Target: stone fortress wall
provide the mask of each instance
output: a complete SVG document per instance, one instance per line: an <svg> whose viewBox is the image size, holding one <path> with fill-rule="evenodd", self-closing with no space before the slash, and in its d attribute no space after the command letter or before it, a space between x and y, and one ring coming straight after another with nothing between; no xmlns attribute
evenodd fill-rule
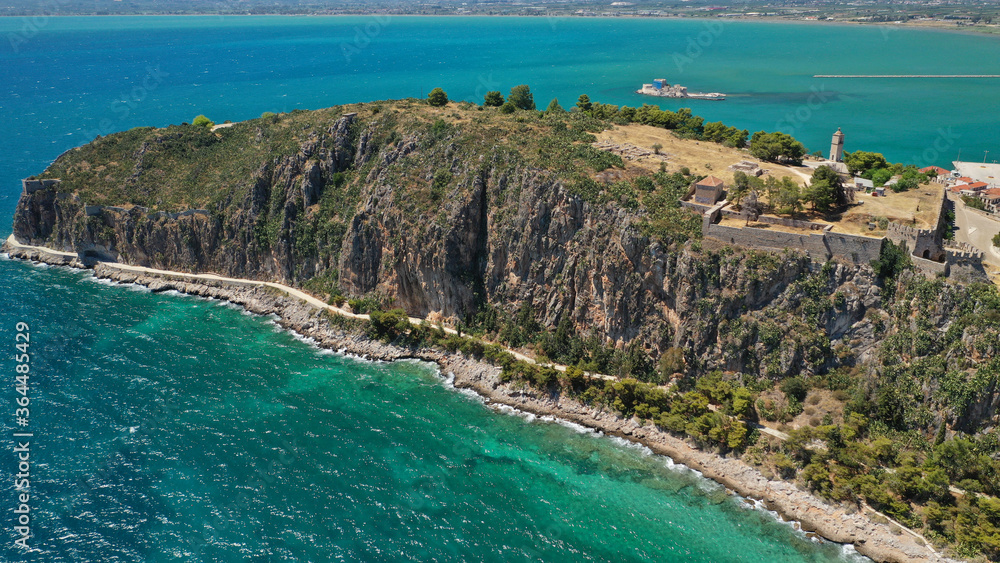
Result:
<svg viewBox="0 0 1000 563"><path fill-rule="evenodd" d="M772 217L760 217L757 221L801 229L805 232L798 233L751 227L731 227L718 224L720 215L741 216L727 207L728 201L723 201L708 210L704 206L684 205L693 210L704 214L702 233L705 238L728 244L778 252L788 249L803 251L815 260L835 259L857 265L868 264L879 258L885 239L908 249L915 267L926 275L935 276L940 275L979 279L985 278L981 252L968 245L946 244L941 235L945 221L944 214L946 202L943 192L936 229L921 229L890 222L885 237L873 237L849 234L832 231L830 225Z"/></svg>
<svg viewBox="0 0 1000 563"><path fill-rule="evenodd" d="M883 239L829 231L830 225L778 218L762 217L758 221L805 229L811 231L799 233L751 227L730 227L717 224L718 217L725 212L723 203L706 212L703 224L703 236L723 243L778 252L788 249L796 250L804 252L814 259L824 261L832 258L858 265L867 264L878 258L882 248Z"/></svg>

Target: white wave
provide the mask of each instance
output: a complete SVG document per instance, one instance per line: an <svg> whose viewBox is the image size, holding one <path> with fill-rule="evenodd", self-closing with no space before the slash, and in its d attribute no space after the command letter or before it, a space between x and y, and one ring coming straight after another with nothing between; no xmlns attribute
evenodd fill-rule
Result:
<svg viewBox="0 0 1000 563"><path fill-rule="evenodd" d="M104 278L99 278L92 275L87 277L81 278L81 281L102 285L110 287L116 287L125 284L121 284L110 279Z"/></svg>
<svg viewBox="0 0 1000 563"><path fill-rule="evenodd" d="M870 563L871 559L857 552L857 551L853 544L841 544L841 558L845 561L852 563Z"/></svg>
<svg viewBox="0 0 1000 563"><path fill-rule="evenodd" d="M532 413L518 409L509 405L498 403L489 403L490 408L503 414L516 416L525 420L530 423L536 420L537 416Z"/></svg>
<svg viewBox="0 0 1000 563"><path fill-rule="evenodd" d="M557 424L580 434L596 436L603 436L603 433L595 429L573 422L557 417L549 415L541 416L540 420Z"/></svg>
<svg viewBox="0 0 1000 563"><path fill-rule="evenodd" d="M841 550L840 558L844 561L851 563L871 563L871 559L857 552L852 544L840 544L824 538L818 534L803 530L800 521L787 519L779 513L768 508L763 500L749 498L736 495L740 506L746 509L756 511L765 515L775 522L791 529L796 536L810 541L817 544L835 544L840 546Z"/></svg>

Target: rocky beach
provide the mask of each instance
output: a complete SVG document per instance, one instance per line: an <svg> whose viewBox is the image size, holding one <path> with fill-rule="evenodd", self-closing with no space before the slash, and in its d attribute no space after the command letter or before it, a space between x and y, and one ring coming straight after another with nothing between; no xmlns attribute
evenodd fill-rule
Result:
<svg viewBox="0 0 1000 563"><path fill-rule="evenodd" d="M321 347L381 361L415 359L436 363L443 374L453 374L455 387L473 390L489 403L504 405L540 416L551 416L647 446L654 452L697 471L743 497L759 500L786 519L798 522L802 529L834 542L853 545L861 553L875 560L897 563L912 562L953 561L939 555L922 541L892 524L877 523L855 510L829 504L788 482L770 479L742 460L705 451L650 424L643 425L635 418L625 419L612 412L593 407L557 393L543 394L522 384L500 382L500 368L474 359L429 348L409 349L372 340L364 335L335 327L318 306L259 281L221 279L212 275L175 272L154 273L123 264L100 262L88 265L72 253L18 244L11 236L1 250L13 258L77 268L91 267L96 277L124 284L140 284L155 292L174 290L185 294L227 301L258 315L273 315L281 327L313 340Z"/></svg>

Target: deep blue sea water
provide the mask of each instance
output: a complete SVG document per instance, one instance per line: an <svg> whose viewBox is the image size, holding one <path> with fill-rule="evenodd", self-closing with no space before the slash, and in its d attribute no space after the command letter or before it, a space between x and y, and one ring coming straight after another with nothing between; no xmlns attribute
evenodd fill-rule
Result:
<svg viewBox="0 0 1000 563"><path fill-rule="evenodd" d="M215 302L98 283L86 273L0 260L0 378L2 561L811 561L838 561L848 556L840 546L816 543L698 476L634 447L558 424L498 413L448 386L428 365L372 364L319 351L263 319ZM635 105L652 100L631 93L640 83L662 76L697 90L729 92L727 102L691 104L698 115L754 130L784 128L818 150L838 125L847 133L847 149L882 150L890 159L945 164L961 150L970 159L997 146L997 80L814 80L813 73L1000 73L1000 41L975 36L881 28L667 21L521 18L0 18L0 225L9 225L23 176L39 172L62 151L101 135L141 125L179 123L204 112L216 121L347 102L423 95L440 85L455 99L479 99L485 91L529 83L542 107L554 96L568 106L583 92L600 102ZM15 518L15 324L30 325L32 364L29 423L31 466L31 544L41 551L27 555L13 547Z"/></svg>

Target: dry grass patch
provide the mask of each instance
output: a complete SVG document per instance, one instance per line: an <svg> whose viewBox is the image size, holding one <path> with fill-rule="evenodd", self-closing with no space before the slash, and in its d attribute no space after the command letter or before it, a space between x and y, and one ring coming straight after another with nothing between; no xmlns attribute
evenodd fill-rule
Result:
<svg viewBox="0 0 1000 563"><path fill-rule="evenodd" d="M794 428L801 428L807 426L818 426L823 420L829 414L834 424L843 424L843 416L844 402L836 399L832 391L825 389L810 389L804 402L804 410L791 421L790 425Z"/></svg>
<svg viewBox="0 0 1000 563"><path fill-rule="evenodd" d="M894 193L886 189L886 197L874 197L870 194L856 194L856 201L864 204L854 206L842 215L839 221L834 223L837 231L874 236L884 235L885 230L868 231L868 223L874 221L876 217L884 217L891 221L906 225L924 229L936 228L940 211L940 203L944 187L935 183L921 184L917 189L899 193Z"/></svg>
<svg viewBox="0 0 1000 563"><path fill-rule="evenodd" d="M617 144L629 144L652 151L655 144L663 145L659 152L667 156L667 169L675 172L682 167L687 167L694 175L713 175L720 178L729 184L733 182L733 173L728 167L743 160L758 161L744 149L729 148L713 142L681 139L668 130L647 125L632 124L617 127L594 134L599 141L607 141ZM654 155L626 162L626 167L636 167L652 171L658 170L662 160ZM769 163L762 163L762 167L768 170L770 174L780 178L786 176L801 181L802 177L790 168Z"/></svg>

